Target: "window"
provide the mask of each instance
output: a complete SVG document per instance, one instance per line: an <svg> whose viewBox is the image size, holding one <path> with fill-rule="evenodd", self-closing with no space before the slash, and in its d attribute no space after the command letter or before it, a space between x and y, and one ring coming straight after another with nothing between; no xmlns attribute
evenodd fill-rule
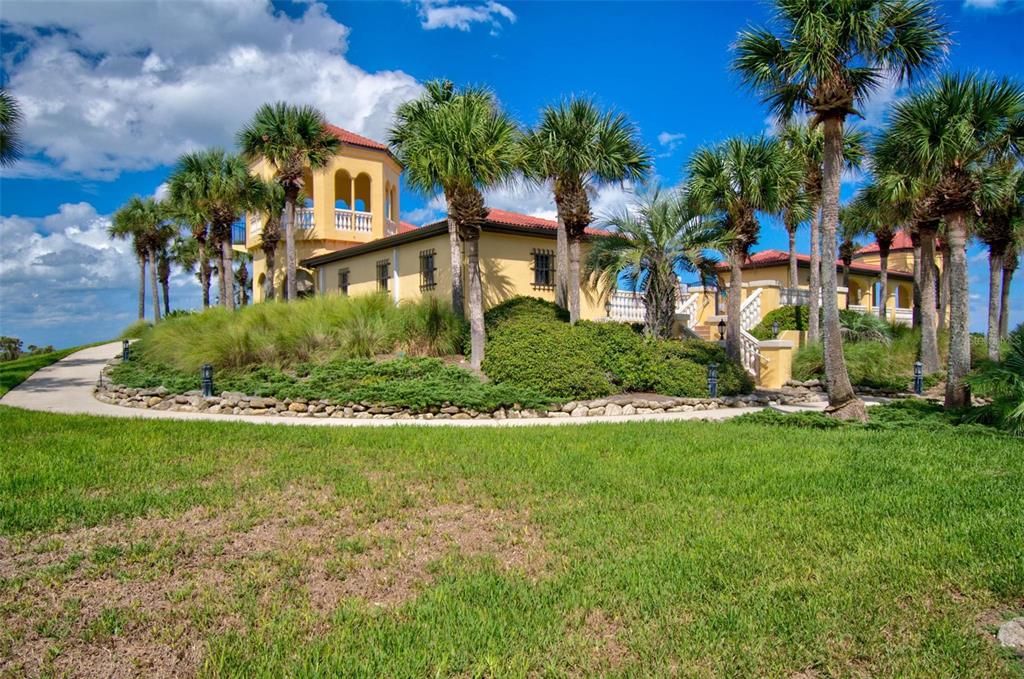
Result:
<svg viewBox="0 0 1024 679"><path fill-rule="evenodd" d="M554 262L554 253L550 250L533 250L533 261L534 279L533 286L536 288L553 288L555 267Z"/></svg>
<svg viewBox="0 0 1024 679"><path fill-rule="evenodd" d="M341 294L348 295L349 279L350 272L348 268L339 270L338 275L338 287Z"/></svg>
<svg viewBox="0 0 1024 679"><path fill-rule="evenodd" d="M420 290L430 290L436 288L436 282L435 249L419 252L420 274Z"/></svg>
<svg viewBox="0 0 1024 679"><path fill-rule="evenodd" d="M390 264L388 260L378 260L376 264L377 282L377 287L378 291L385 292L389 290L390 268Z"/></svg>

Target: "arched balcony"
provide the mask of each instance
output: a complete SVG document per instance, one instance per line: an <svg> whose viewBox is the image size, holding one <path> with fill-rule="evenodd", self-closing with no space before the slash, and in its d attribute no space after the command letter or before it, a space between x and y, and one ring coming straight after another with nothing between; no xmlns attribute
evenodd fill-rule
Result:
<svg viewBox="0 0 1024 679"><path fill-rule="evenodd" d="M334 181L334 223L336 230L368 233L372 231L371 196L372 185L370 176L365 173L352 177L348 171L342 169L335 172Z"/></svg>

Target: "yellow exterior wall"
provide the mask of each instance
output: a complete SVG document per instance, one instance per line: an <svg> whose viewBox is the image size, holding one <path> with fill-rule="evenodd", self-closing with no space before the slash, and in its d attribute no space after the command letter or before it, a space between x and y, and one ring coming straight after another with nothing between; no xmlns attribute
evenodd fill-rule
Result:
<svg viewBox="0 0 1024 679"><path fill-rule="evenodd" d="M792 362L795 346L793 342L785 340L767 340L759 343L758 347L761 358L757 383L759 387L770 389L779 389L792 377Z"/></svg>

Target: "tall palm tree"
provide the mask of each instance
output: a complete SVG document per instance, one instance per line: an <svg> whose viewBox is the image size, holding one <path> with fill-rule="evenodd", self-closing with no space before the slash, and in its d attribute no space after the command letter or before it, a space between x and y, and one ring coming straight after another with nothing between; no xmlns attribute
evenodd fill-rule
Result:
<svg viewBox="0 0 1024 679"><path fill-rule="evenodd" d="M876 185L870 184L860 190L854 200L849 215L855 224L858 232L873 237L879 249L879 299L877 313L882 320L886 318L886 303L889 297L888 284L888 261L892 245L897 233L910 217L906 203L888 200L883 190Z"/></svg>
<svg viewBox="0 0 1024 679"><path fill-rule="evenodd" d="M849 291L849 277L854 255L858 247L856 237L863 235L865 231L857 205L852 203L840 207L839 218L838 235L840 239L838 251L843 268L843 286Z"/></svg>
<svg viewBox="0 0 1024 679"><path fill-rule="evenodd" d="M778 140L764 137L750 138L733 137L716 146L698 149L686 165L687 189L697 211L721 221L730 234L729 249L730 276L727 300L727 322L726 349L729 356L738 361L741 357L741 321L742 267L748 256L750 247L758 241L760 227L757 212L780 212L785 199L802 178L800 166L793 162L792 156Z"/></svg>
<svg viewBox="0 0 1024 679"><path fill-rule="evenodd" d="M411 188L429 196L445 191L437 181L430 167L410 172L411 163L415 160L409 154L421 136L428 134L427 130L441 113L459 94L451 80L433 80L426 83L424 92L419 98L408 101L399 106L395 113L395 123L389 132L389 143L395 155L406 169L405 175ZM452 308L460 315L465 313L465 305L462 245L449 194L445 193L450 256Z"/></svg>
<svg viewBox="0 0 1024 679"><path fill-rule="evenodd" d="M570 322L574 323L580 319L580 245L593 218L590 211L589 192L605 184L643 181L651 169L651 157L641 141L637 130L624 115L609 111L603 113L593 101L586 99L573 99L545 109L536 128L527 134L524 140L527 175L539 180L551 182L558 215L558 232L556 260L556 301L569 309Z"/></svg>
<svg viewBox="0 0 1024 679"><path fill-rule="evenodd" d="M812 114L812 126L823 126L824 155L822 164L821 223L822 253L830 258L835 254L844 122L887 75L900 81L940 59L949 42L928 0L776 0L773 19L779 34L767 29L751 29L741 33L736 44L735 68L749 84L762 93L771 110L787 121L799 110ZM866 420L864 405L853 392L843 354L839 320L835 266L822 266L826 379L829 398L828 413L844 418Z"/></svg>
<svg viewBox="0 0 1024 679"><path fill-rule="evenodd" d="M210 268L207 245L210 233L208 215L205 211L205 205L196 189L201 190L205 185L204 170L201 164L194 162L196 156L186 156L179 159L168 180L170 198L165 201L165 207L170 217L176 220L189 230L197 246L195 250L197 258L196 263L202 294L203 309L210 307Z"/></svg>
<svg viewBox="0 0 1024 679"><path fill-rule="evenodd" d="M251 162L263 159L274 169L276 180L284 190L285 201L284 222L286 261L286 299L290 301L298 298L297 275L297 256L294 231L296 203L304 187L303 174L305 169L317 170L326 167L339 148L341 142L328 130L323 114L313 107L291 105L284 102L261 105L252 119L238 134L238 143L245 158Z"/></svg>
<svg viewBox="0 0 1024 679"><path fill-rule="evenodd" d="M645 330L650 336L667 337L670 331L677 300L679 271L710 274L716 261L706 254L706 250L725 250L728 246L728 235L720 223L703 219L692 211L692 202L680 192L662 192L656 189L640 197L632 207L602 219L602 225L607 226L612 233L594 239L584 268L587 278L601 290L615 289L621 275L631 282L635 289L642 289L647 312Z"/></svg>
<svg viewBox="0 0 1024 679"><path fill-rule="evenodd" d="M950 255L950 339L945 402L947 408L970 406L969 386L963 380L970 368L970 339L968 329L968 286L966 256L969 215L979 213L981 205L1008 190L1006 181L995 181L994 169L1011 156L1019 159L1024 149L1024 87L1007 79L998 80L980 76L944 75L935 83L896 105L888 134L907 152L893 160L895 166L918 179L932 202L935 213L944 222Z"/></svg>
<svg viewBox="0 0 1024 679"><path fill-rule="evenodd" d="M1011 281L1018 265L1019 253L1024 250L1024 222L1019 222L1015 231L1014 243L1006 252L1003 262L999 319L999 330L1000 338L1004 340L1008 338L1008 325L1010 309L1009 305Z"/></svg>
<svg viewBox="0 0 1024 679"><path fill-rule="evenodd" d="M152 292L153 314L154 324L161 320L157 257L159 250L169 239L170 231L161 206L152 198L142 198L134 196L114 214L109 232L111 236L118 238L130 238L140 260L140 311L144 311L145 279L145 267L148 263Z"/></svg>
<svg viewBox="0 0 1024 679"><path fill-rule="evenodd" d="M1004 277L1004 260L1015 246L1015 231L1024 220L1024 170L1007 166L1005 180L1009 186L998 192L991 203L984 197L980 218L977 223L977 236L989 248L989 285L987 331L987 351L989 360L996 361L1000 359L1000 319L1002 308Z"/></svg>
<svg viewBox="0 0 1024 679"><path fill-rule="evenodd" d="M234 282L238 287L238 297L239 305L243 307L249 305L249 273L247 265L251 262L251 256L246 252L240 252L234 251L234 259L238 264L234 274Z"/></svg>
<svg viewBox="0 0 1024 679"><path fill-rule="evenodd" d="M164 313L165 316L171 313L169 298L169 284L171 273L172 256L170 250L170 243L166 242L159 249L157 253L157 272L162 294Z"/></svg>
<svg viewBox="0 0 1024 679"><path fill-rule="evenodd" d="M260 244L265 260L265 278L263 294L264 300L271 301L275 299L276 255L281 238L281 216L285 208L285 196L283 188L276 182L261 182L259 189L256 193L253 208L260 216L262 222Z"/></svg>
<svg viewBox="0 0 1024 679"><path fill-rule="evenodd" d="M479 243L480 229L487 216L482 190L509 181L522 165L521 133L513 120L501 110L493 94L486 89L470 87L452 93L450 99L442 104L424 106L425 110L411 114L400 111L397 124L390 134L391 143L404 167L409 185L429 195L443 191L448 206L450 223L454 224L465 253L468 307L471 335L471 366L479 368L483 359L484 335L482 286L479 264Z"/></svg>
<svg viewBox="0 0 1024 679"><path fill-rule="evenodd" d="M803 221L810 220L808 331L808 342L817 342L819 338L820 322L822 257L821 242L821 224L822 168L825 148L823 131L820 126L813 127L804 122L788 122L779 135L785 145L803 167L804 176L802 184L797 190L794 205ZM861 130L852 127L843 129L843 162L846 169L853 171L858 170L866 154L867 135ZM795 267L796 258L794 236L790 236L790 266ZM785 221L789 210L788 206L783 215Z"/></svg>
<svg viewBox="0 0 1024 679"><path fill-rule="evenodd" d="M14 164L21 156L23 151L21 139L21 125L23 121L23 115L18 101L6 88L0 87L0 167L8 167Z"/></svg>

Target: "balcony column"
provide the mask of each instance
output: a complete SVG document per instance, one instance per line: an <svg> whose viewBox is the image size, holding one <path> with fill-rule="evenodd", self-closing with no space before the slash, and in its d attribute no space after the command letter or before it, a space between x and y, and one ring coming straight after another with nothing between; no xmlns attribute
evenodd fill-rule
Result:
<svg viewBox="0 0 1024 679"><path fill-rule="evenodd" d="M351 230L355 230L356 224L355 206L356 200L356 182L355 177L350 177L350 199L351 197L349 208L351 213L350 218L351 219L350 226Z"/></svg>

